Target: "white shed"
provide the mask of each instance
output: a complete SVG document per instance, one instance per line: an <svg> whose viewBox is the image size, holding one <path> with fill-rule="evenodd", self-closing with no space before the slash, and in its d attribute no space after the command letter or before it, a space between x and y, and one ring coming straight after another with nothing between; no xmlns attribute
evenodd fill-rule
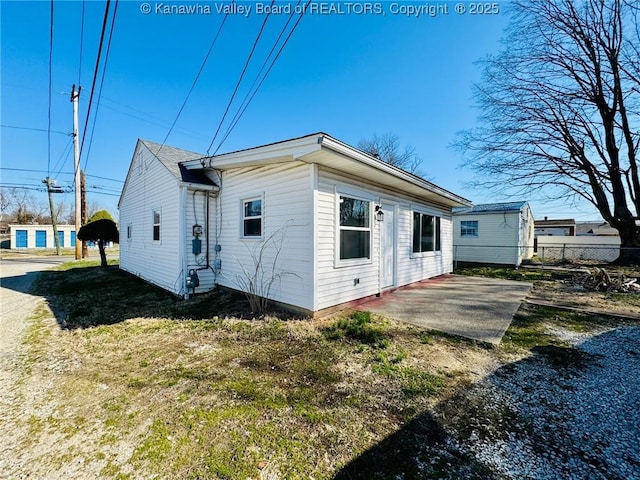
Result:
<svg viewBox="0 0 640 480"><path fill-rule="evenodd" d="M519 266L523 260L531 258L534 252L534 221L529 204L525 201L503 203L481 204L470 207L454 208L454 254L456 262L462 262L488 264L501 264Z"/></svg>
<svg viewBox="0 0 640 480"><path fill-rule="evenodd" d="M211 157L139 140L120 200L120 267L180 296L207 291L218 285L245 291L247 278L257 271L259 287L268 298L292 308L312 314L421 280L450 272L453 268L452 208L471 205L468 201L421 178L387 164L323 133ZM193 290L192 273L198 275L199 285Z"/></svg>

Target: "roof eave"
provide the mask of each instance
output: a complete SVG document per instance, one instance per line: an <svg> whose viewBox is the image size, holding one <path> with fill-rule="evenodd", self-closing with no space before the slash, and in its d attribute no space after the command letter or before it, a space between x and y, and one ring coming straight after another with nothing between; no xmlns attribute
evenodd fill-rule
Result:
<svg viewBox="0 0 640 480"><path fill-rule="evenodd" d="M383 172L391 175L443 197L460 206L471 206L472 202L417 176L380 160L334 138L328 135L324 135L320 137L319 141L322 146L342 154L371 167Z"/></svg>

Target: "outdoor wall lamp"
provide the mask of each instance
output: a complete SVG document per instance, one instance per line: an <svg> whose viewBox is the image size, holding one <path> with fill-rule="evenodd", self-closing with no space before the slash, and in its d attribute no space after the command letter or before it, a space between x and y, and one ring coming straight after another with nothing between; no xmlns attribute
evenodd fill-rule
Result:
<svg viewBox="0 0 640 480"><path fill-rule="evenodd" d="M384 221L384 213L380 205L377 205L375 208L376 215L376 219L379 223L380 222Z"/></svg>

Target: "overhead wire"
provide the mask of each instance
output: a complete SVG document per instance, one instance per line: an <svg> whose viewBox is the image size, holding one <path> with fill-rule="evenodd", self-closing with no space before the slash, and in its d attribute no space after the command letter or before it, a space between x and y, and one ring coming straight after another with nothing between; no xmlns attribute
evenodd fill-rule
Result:
<svg viewBox="0 0 640 480"><path fill-rule="evenodd" d="M58 158L52 170L56 172L60 166L60 171L64 165L64 162L68 157L72 150L73 142L73 138L70 138L62 153ZM55 180L61 172L57 171L53 176Z"/></svg>
<svg viewBox="0 0 640 480"><path fill-rule="evenodd" d="M201 75L220 34L229 14L227 12L223 18L221 23L213 39L205 56L197 73L181 106L164 139L156 154L157 156L164 146L174 128L180 117L196 85Z"/></svg>
<svg viewBox="0 0 640 480"><path fill-rule="evenodd" d="M119 4L119 0L115 0L108 40L102 72L98 94L98 98L94 115L87 152L85 159L84 170L86 171L91 149L96 122L98 115L104 80L107 68L111 44L118 6Z"/></svg>
<svg viewBox="0 0 640 480"><path fill-rule="evenodd" d="M243 68L232 94L227 104L223 115L219 123L212 140L207 150L207 155L209 155L211 149L218 135L231 106L232 103L243 79L247 69L262 35L267 22L273 10L273 6L276 0L272 0L269 10L263 21Z"/></svg>
<svg viewBox="0 0 640 480"><path fill-rule="evenodd" d="M94 72L90 94L84 126L82 138L80 146L80 155L82 155L82 151L84 146L91 110L99 68L101 56L103 48L104 38L108 21L111 0L106 0L105 10L102 27L94 71Z"/></svg>
<svg viewBox="0 0 640 480"><path fill-rule="evenodd" d="M13 168L11 167L0 167L0 170L15 171L29 172L42 173L46 173L46 170L34 169ZM87 177L96 178L109 181L124 183L124 180L115 179L107 177L95 175L86 174ZM59 174L66 175L73 175L75 172L64 172L60 171Z"/></svg>
<svg viewBox="0 0 640 480"><path fill-rule="evenodd" d="M244 99L217 147L213 154L214 156L218 152L243 115L272 69L300 22L311 0L307 1L296 22L285 39L264 75L253 92L251 93L252 89L264 68L267 62L281 38L283 34L294 15L294 12L289 17L275 43L265 60L262 67L255 80Z"/></svg>
<svg viewBox="0 0 640 480"><path fill-rule="evenodd" d="M52 100L52 67L53 47L54 25L54 0L50 0L50 21L49 44L48 80L48 116L47 139L47 173L49 177L51 158L51 122Z"/></svg>
<svg viewBox="0 0 640 480"><path fill-rule="evenodd" d="M4 128L25 130L41 132L48 133L52 133L59 134L67 136L72 136L72 133L52 130L48 129L44 129L28 127L17 126L4 124L0 124L0 127Z"/></svg>
<svg viewBox="0 0 640 480"><path fill-rule="evenodd" d="M84 28L85 18L85 0L82 0L81 21L80 39L79 44L79 50L78 73L78 86L82 85L81 84L82 63L83 53Z"/></svg>

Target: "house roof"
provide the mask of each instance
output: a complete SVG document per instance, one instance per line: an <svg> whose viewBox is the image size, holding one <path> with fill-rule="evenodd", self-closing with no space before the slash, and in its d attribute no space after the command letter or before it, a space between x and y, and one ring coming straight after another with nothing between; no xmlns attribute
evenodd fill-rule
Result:
<svg viewBox="0 0 640 480"><path fill-rule="evenodd" d="M200 170L189 170L180 163L189 160L204 158L202 154L197 153L165 145L163 145L147 140L140 139L139 141L148 148L151 153L173 174L176 179L186 183L208 185L216 185Z"/></svg>
<svg viewBox="0 0 640 480"><path fill-rule="evenodd" d="M575 219L558 219L550 220L547 219L543 220L534 220L534 224L536 228L553 227L575 227L576 223Z"/></svg>
<svg viewBox="0 0 640 480"><path fill-rule="evenodd" d="M420 199L449 207L462 206L469 206L471 202L418 176L391 165L321 132L309 135L210 157L202 157L182 162L188 170L212 168L222 170L233 168L266 165L277 163L300 162L319 165L342 173L357 179L365 179L389 189L404 192Z"/></svg>
<svg viewBox="0 0 640 480"><path fill-rule="evenodd" d="M597 222L576 222L576 235L580 236L583 235L614 236L619 235L618 231L611 227L608 223L603 221Z"/></svg>
<svg viewBox="0 0 640 480"><path fill-rule="evenodd" d="M527 201L519 201L517 202L506 202L500 203L480 204L469 207L462 207L454 208L452 212L456 215L467 214L483 214L509 212L519 212L527 205Z"/></svg>

